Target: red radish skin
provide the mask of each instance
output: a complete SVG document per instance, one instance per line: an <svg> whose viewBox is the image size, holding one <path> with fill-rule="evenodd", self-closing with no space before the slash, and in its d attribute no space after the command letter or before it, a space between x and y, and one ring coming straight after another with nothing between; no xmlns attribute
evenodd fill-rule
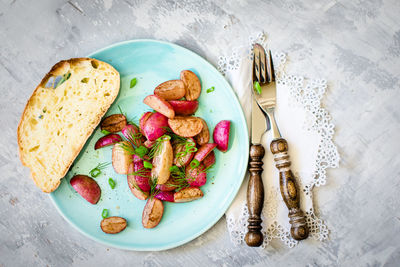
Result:
<svg viewBox="0 0 400 267"><path fill-rule="evenodd" d="M117 134L108 134L108 135L101 137L95 144L95 150L99 149L100 148L113 145L116 143L121 142L122 140L121 136Z"/></svg>
<svg viewBox="0 0 400 267"><path fill-rule="evenodd" d="M174 178L170 177L164 184L158 184L156 185L156 189L162 191L172 191L176 189L177 187L177 183Z"/></svg>
<svg viewBox="0 0 400 267"><path fill-rule="evenodd" d="M139 175L135 175L135 180L139 188L143 191L150 191L150 189L149 178L151 174L151 170L147 169L144 169L144 166L142 159L141 161L134 162L134 172L137 172L142 169L146 170L145 171L143 174L145 177Z"/></svg>
<svg viewBox="0 0 400 267"><path fill-rule="evenodd" d="M141 138L135 138L135 136L139 133L140 133L139 129L134 125L127 124L121 131L125 138L135 145L136 147L140 147L138 146L142 145Z"/></svg>
<svg viewBox="0 0 400 267"><path fill-rule="evenodd" d="M190 186L197 187L204 186L202 185L206 184L207 178L206 172L204 172L205 167L203 166L205 165L201 164L196 168L192 168L190 167L186 168L186 179Z"/></svg>
<svg viewBox="0 0 400 267"><path fill-rule="evenodd" d="M226 152L228 149L229 141L230 125L230 121L228 120L221 120L215 127L213 133L214 142L217 144L217 149L218 149L223 152Z"/></svg>
<svg viewBox="0 0 400 267"><path fill-rule="evenodd" d="M128 173L127 178L128 185L131 191L134 196L141 200L143 200L147 199L149 194L145 191L143 190L139 190L137 187L141 188L140 187L137 182L136 177L133 175L129 174ZM129 173L133 173L134 171L134 163L131 163L129 167ZM148 181L147 179L147 183L148 185Z"/></svg>
<svg viewBox="0 0 400 267"><path fill-rule="evenodd" d="M75 175L70 181L71 186L86 200L90 203L92 204L96 204L99 200L101 196L101 190L99 186L95 180L88 176L84 175Z"/></svg>
<svg viewBox="0 0 400 267"><path fill-rule="evenodd" d="M154 196L156 198L160 200L170 202L174 202L174 192L170 191L162 191L160 192Z"/></svg>
<svg viewBox="0 0 400 267"><path fill-rule="evenodd" d="M153 197L148 199L143 211L142 218L142 225L146 228L153 228L157 226L161 220L163 215L164 208L163 203L162 201L156 198Z"/></svg>
<svg viewBox="0 0 400 267"><path fill-rule="evenodd" d="M148 95L143 101L143 103L147 105L156 111L162 114L171 119L173 119L175 117L175 113L173 107L165 100L155 95Z"/></svg>
<svg viewBox="0 0 400 267"><path fill-rule="evenodd" d="M171 101L167 101L170 103L174 110L176 115L190 115L194 114L197 110L199 105L199 102L196 100L192 101L184 100L173 100Z"/></svg>
<svg viewBox="0 0 400 267"><path fill-rule="evenodd" d="M161 114L162 113L155 112L148 118L144 126L143 130L144 134L147 138L150 141L154 141L158 138L165 134L167 132L168 122L168 118Z"/></svg>
<svg viewBox="0 0 400 267"><path fill-rule="evenodd" d="M144 130L144 126L147 120L153 113L154 112L147 112L143 114L139 121L140 132L144 135L143 128Z"/></svg>
<svg viewBox="0 0 400 267"><path fill-rule="evenodd" d="M216 160L214 151L212 151L207 155L208 156L204 158L202 162L204 164L205 168L207 168L213 165L214 163L215 165Z"/></svg>
<svg viewBox="0 0 400 267"><path fill-rule="evenodd" d="M194 159L199 160L197 161L202 162L215 147L217 147L217 144L213 143L203 144L200 148L199 147L194 157Z"/></svg>

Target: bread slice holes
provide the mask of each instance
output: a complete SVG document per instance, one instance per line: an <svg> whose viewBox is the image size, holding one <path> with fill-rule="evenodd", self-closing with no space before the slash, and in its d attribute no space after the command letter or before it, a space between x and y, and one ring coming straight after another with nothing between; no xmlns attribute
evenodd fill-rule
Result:
<svg viewBox="0 0 400 267"><path fill-rule="evenodd" d="M106 93L105 92L104 97L110 96L110 93Z"/></svg>
<svg viewBox="0 0 400 267"><path fill-rule="evenodd" d="M81 82L82 83L88 83L89 79L90 78L86 77L82 79Z"/></svg>
<svg viewBox="0 0 400 267"><path fill-rule="evenodd" d="M40 145L37 145L29 149L29 152L33 152L39 149Z"/></svg>
<svg viewBox="0 0 400 267"><path fill-rule="evenodd" d="M91 64L94 69L97 69L99 64L98 63L97 61L93 60L92 59Z"/></svg>
<svg viewBox="0 0 400 267"><path fill-rule="evenodd" d="M63 106L62 106L57 110L60 111L63 109Z"/></svg>
<svg viewBox="0 0 400 267"><path fill-rule="evenodd" d="M107 79L104 79L103 82L107 82Z"/></svg>

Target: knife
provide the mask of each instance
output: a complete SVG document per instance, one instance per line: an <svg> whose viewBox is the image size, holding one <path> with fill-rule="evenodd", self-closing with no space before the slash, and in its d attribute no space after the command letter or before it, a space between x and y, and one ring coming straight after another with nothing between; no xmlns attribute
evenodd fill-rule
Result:
<svg viewBox="0 0 400 267"><path fill-rule="evenodd" d="M264 188L262 180L263 162L262 160L265 153L265 150L261 143L261 139L269 124L266 120L266 118L255 100L253 95L252 102L251 125L251 140L249 169L250 175L247 191L247 204L249 212L248 225L248 231L245 237L245 241L249 247L259 247L263 242L263 235L261 232L262 227L261 225L262 221L261 216L264 200Z"/></svg>

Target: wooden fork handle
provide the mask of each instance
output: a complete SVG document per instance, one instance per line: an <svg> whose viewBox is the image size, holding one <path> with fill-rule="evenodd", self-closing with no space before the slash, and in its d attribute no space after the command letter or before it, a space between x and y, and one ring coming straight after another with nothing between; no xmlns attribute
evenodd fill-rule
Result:
<svg viewBox="0 0 400 267"><path fill-rule="evenodd" d="M263 164L262 160L265 153L264 147L261 145L252 145L250 148L250 160L249 165L250 177L247 190L247 203L249 212L248 227L248 231L245 237L245 240L248 246L255 247L261 246L263 242L263 235L261 232L262 227L261 225L262 221L261 216L264 200L264 188L261 175L263 170L262 166Z"/></svg>
<svg viewBox="0 0 400 267"><path fill-rule="evenodd" d="M285 203L289 210L289 215L291 227L291 234L294 239L298 240L302 240L307 238L309 234L309 230L307 225L305 216L303 212L300 208L299 190L294 176L290 169L291 164L288 153L288 145L286 140L282 138L278 138L273 140L270 145L270 149L274 156L275 165L279 171L280 181L280 188L281 194Z"/></svg>

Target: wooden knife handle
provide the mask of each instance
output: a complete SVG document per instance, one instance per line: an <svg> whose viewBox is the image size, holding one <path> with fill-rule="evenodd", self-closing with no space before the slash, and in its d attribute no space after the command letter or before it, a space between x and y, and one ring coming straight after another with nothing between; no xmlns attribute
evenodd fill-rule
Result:
<svg viewBox="0 0 400 267"><path fill-rule="evenodd" d="M263 164L262 160L265 153L264 147L261 145L252 145L250 148L250 160L249 165L250 177L247 190L247 203L249 212L248 227L248 231L245 237L245 240L248 246L255 247L261 246L263 242L263 235L261 232L262 227L261 225L262 221L261 216L264 200L264 188L261 175L263 170L262 166Z"/></svg>
<svg viewBox="0 0 400 267"><path fill-rule="evenodd" d="M302 240L307 238L309 234L309 230L307 225L305 216L303 212L300 208L299 190L294 176L290 169L291 161L290 163L288 152L288 145L286 140L282 138L279 138L272 141L270 145L270 149L274 156L275 165L279 171L280 181L280 188L281 194L285 203L289 210L289 215L291 227L291 234L294 239L298 240Z"/></svg>

